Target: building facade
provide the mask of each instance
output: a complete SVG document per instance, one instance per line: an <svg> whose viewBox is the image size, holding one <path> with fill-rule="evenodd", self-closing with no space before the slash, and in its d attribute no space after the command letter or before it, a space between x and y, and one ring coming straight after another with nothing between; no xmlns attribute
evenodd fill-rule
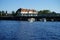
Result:
<svg viewBox="0 0 60 40"><path fill-rule="evenodd" d="M21 8L19 9L15 12L22 15L26 15L29 14L30 16L33 15L37 15L37 11L32 9L29 9Z"/></svg>

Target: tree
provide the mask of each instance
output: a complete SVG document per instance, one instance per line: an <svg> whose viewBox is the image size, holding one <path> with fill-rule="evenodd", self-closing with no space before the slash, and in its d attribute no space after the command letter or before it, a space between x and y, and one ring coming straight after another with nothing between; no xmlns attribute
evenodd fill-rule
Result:
<svg viewBox="0 0 60 40"><path fill-rule="evenodd" d="M3 10L1 13L1 16L4 16L5 14L5 12Z"/></svg>
<svg viewBox="0 0 60 40"><path fill-rule="evenodd" d="M56 16L57 15L56 12L53 11L52 13L50 10L40 10L42 11L38 11L38 15L41 16L39 15L44 16Z"/></svg>
<svg viewBox="0 0 60 40"><path fill-rule="evenodd" d="M52 13L56 14L57 13L53 11Z"/></svg>
<svg viewBox="0 0 60 40"><path fill-rule="evenodd" d="M6 16L7 15L7 11L2 11L1 14L2 16Z"/></svg>
<svg viewBox="0 0 60 40"><path fill-rule="evenodd" d="M7 14L7 11L6 12Z"/></svg>
<svg viewBox="0 0 60 40"><path fill-rule="evenodd" d="M6 12L6 17L7 15L7 10Z"/></svg>
<svg viewBox="0 0 60 40"><path fill-rule="evenodd" d="M4 11L2 11L2 14L4 14Z"/></svg>
<svg viewBox="0 0 60 40"><path fill-rule="evenodd" d="M0 17L1 15L1 10L0 12Z"/></svg>
<svg viewBox="0 0 60 40"><path fill-rule="evenodd" d="M1 15L1 10L0 12L0 17Z"/></svg>
<svg viewBox="0 0 60 40"><path fill-rule="evenodd" d="M51 11L49 10L42 10L37 12L40 14L44 14L51 13Z"/></svg>
<svg viewBox="0 0 60 40"><path fill-rule="evenodd" d="M1 14L1 10L0 12Z"/></svg>
<svg viewBox="0 0 60 40"><path fill-rule="evenodd" d="M13 10L12 12L12 16L16 16L16 14Z"/></svg>

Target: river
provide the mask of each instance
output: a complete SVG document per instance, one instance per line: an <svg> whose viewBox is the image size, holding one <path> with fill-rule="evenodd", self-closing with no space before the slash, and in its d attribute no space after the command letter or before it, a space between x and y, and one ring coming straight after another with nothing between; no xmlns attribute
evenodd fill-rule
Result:
<svg viewBox="0 0 60 40"><path fill-rule="evenodd" d="M34 22L30 23L32 22L22 21L18 21L4 20L0 20L0 40L60 40L60 22Z"/></svg>

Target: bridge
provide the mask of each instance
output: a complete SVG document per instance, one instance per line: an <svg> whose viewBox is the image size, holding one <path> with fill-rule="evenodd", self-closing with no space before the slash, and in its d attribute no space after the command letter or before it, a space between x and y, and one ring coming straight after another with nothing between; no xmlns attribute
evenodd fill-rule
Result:
<svg viewBox="0 0 60 40"><path fill-rule="evenodd" d="M19 14L16 16L0 16L0 20L15 20L28 21L46 21L44 22L49 21L60 21L60 15L55 16L53 15L43 15L31 14Z"/></svg>
<svg viewBox="0 0 60 40"><path fill-rule="evenodd" d="M18 16L16 17L19 18L21 20L30 21L28 20L39 21L60 21L60 15L54 16L56 15L43 15L31 14L21 14Z"/></svg>

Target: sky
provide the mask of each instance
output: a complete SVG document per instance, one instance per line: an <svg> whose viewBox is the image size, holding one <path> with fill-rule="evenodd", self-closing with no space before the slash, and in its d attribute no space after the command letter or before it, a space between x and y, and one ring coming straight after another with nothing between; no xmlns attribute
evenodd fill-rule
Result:
<svg viewBox="0 0 60 40"><path fill-rule="evenodd" d="M17 9L21 8L34 9L38 11L41 10L49 10L54 11L58 13L60 13L60 0L0 0L0 11L4 10L5 11L11 12L12 11L17 11Z"/></svg>

